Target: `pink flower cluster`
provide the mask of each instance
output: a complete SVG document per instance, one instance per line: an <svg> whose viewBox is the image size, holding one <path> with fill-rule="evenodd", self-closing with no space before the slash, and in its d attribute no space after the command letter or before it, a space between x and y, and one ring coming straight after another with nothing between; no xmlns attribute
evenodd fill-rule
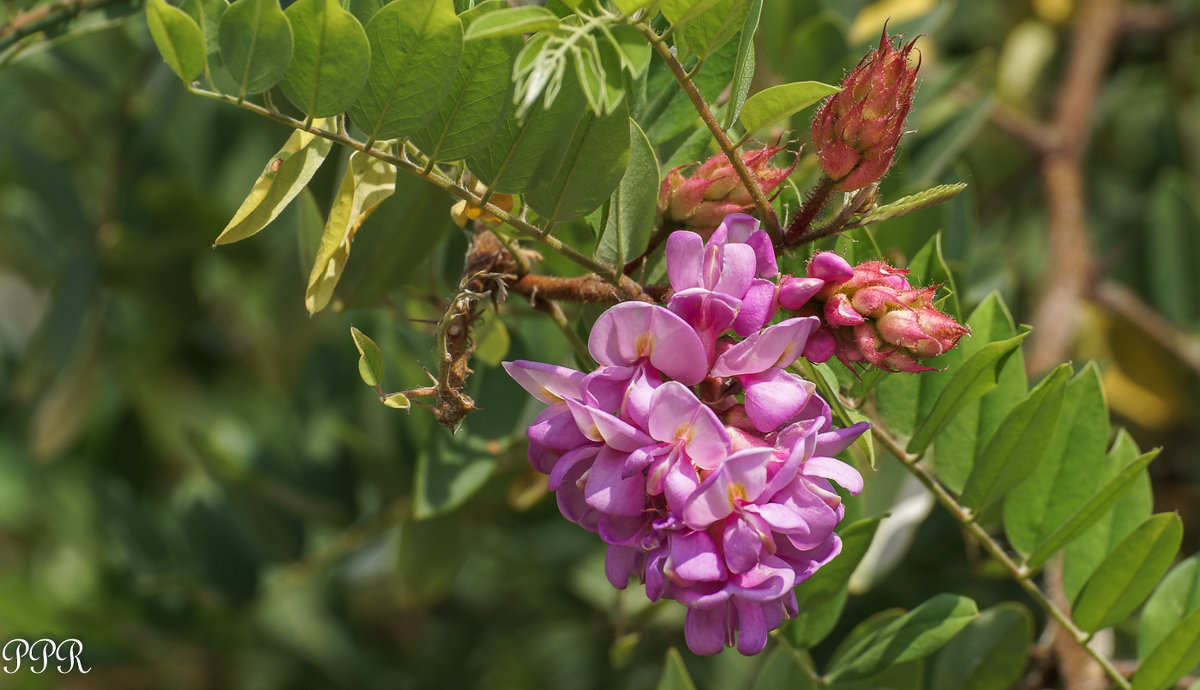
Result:
<svg viewBox="0 0 1200 690"><path fill-rule="evenodd" d="M834 458L868 428L864 422L842 430L832 427L829 406L815 393L813 384L786 369L803 353L820 320L813 316L794 317L767 326L777 307L776 262L771 242L752 217L736 213L725 218L707 242L691 231L675 232L667 241L668 276L675 292L666 307L632 301L613 306L595 322L588 347L600 367L589 373L542 363L522 361L504 363L509 375L547 406L527 431L530 463L546 475L564 516L599 535L607 543L606 574L614 586L623 589L634 576L644 583L649 599L672 598L688 606L685 629L688 646L697 654L712 654L734 645L747 656L763 650L769 631L798 612L793 587L839 553L841 543L834 529L845 513L831 480L856 495L863 480L854 468Z"/></svg>
<svg viewBox="0 0 1200 690"><path fill-rule="evenodd" d="M914 373L932 370L918 361L940 355L952 348L968 329L931 305L938 286L914 289L907 280L907 269L898 269L879 261L867 261L853 267L839 255L826 251L817 253L809 264L806 277L786 277L780 283L778 305L799 315L818 315L822 322L821 328L808 339L804 355L809 361L824 362L835 354L846 365L863 362L887 370Z"/></svg>

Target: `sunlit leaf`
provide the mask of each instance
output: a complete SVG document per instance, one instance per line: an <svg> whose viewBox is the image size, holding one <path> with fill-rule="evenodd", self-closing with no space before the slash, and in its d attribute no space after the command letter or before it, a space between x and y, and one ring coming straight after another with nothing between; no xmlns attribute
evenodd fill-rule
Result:
<svg viewBox="0 0 1200 690"><path fill-rule="evenodd" d="M782 120L818 102L824 98L839 91L839 87L815 81L806 81L773 86L758 92L749 97L742 107L739 119L747 133L751 133L765 126Z"/></svg>
<svg viewBox="0 0 1200 690"><path fill-rule="evenodd" d="M221 16L218 37L222 59L238 87L239 97L264 91L282 81L290 63L293 49L293 37L290 25L277 0L239 0L226 9Z"/></svg>
<svg viewBox="0 0 1200 690"><path fill-rule="evenodd" d="M205 39L202 29L187 13L180 9L167 4L164 0L149 0L146 7L146 16L152 38L165 60L174 72L185 82L189 82L204 71L206 52Z"/></svg>
<svg viewBox="0 0 1200 690"><path fill-rule="evenodd" d="M211 71L220 65L220 47L218 39L220 20L229 4L226 0L184 0L180 5L180 9L188 13L200 28L203 34L205 43L206 63L205 70Z"/></svg>
<svg viewBox="0 0 1200 690"><path fill-rule="evenodd" d="M1142 603L1168 570L1182 541L1182 521L1176 513L1163 513L1148 518L1131 533L1107 556L1081 590L1074 603L1072 617L1082 630L1092 632L1111 625L1123 619Z"/></svg>
<svg viewBox="0 0 1200 690"><path fill-rule="evenodd" d="M351 119L373 140L405 137L426 125L444 101L455 78L463 50L462 25L455 13L451 0L408 0L388 3L374 15L365 28L372 55L366 86L350 110Z"/></svg>
<svg viewBox="0 0 1200 690"><path fill-rule="evenodd" d="M1132 690L1163 690L1174 686L1177 681L1200 663L1200 609L1194 609L1176 625L1167 632L1161 640L1143 660L1131 680ZM1194 689L1197 684L1190 686Z"/></svg>
<svg viewBox="0 0 1200 690"><path fill-rule="evenodd" d="M1070 364L1063 364L1058 367L1037 386L1026 399L1016 405L1006 417L988 443L968 478L961 496L962 503L967 507L980 509L993 500L999 499L1018 483L1025 479L1041 459L1058 422L1066 389L1066 383L1072 372Z"/></svg>
<svg viewBox="0 0 1200 690"><path fill-rule="evenodd" d="M720 0L703 12L695 15L687 21L677 35L690 52L701 58L705 58L726 44L742 29L751 10L752 0Z"/></svg>
<svg viewBox="0 0 1200 690"><path fill-rule="evenodd" d="M331 149L332 142L307 132L298 130L293 132L282 148L272 157L232 219L214 242L218 245L235 242L255 234L269 224L308 183ZM316 121L314 127L324 129L333 125L332 121Z"/></svg>
<svg viewBox="0 0 1200 690"><path fill-rule="evenodd" d="M511 76L515 57L524 43L517 37L466 43L454 82L450 87L449 95L427 127L413 134L412 140L433 160L442 161L459 160L486 147L501 125L511 103L512 85ZM492 0L480 4L460 16L460 20L469 28L477 18L506 5L500 0Z"/></svg>
<svg viewBox="0 0 1200 690"><path fill-rule="evenodd" d="M385 367L382 353L374 341L356 328L351 327L351 334L356 348L360 355L358 366L360 375L364 382L369 386L375 387L381 384Z"/></svg>
<svg viewBox="0 0 1200 690"><path fill-rule="evenodd" d="M878 207L846 224L846 229L882 222L940 204L955 197L967 187L966 183L955 183L936 186Z"/></svg>
<svg viewBox="0 0 1200 690"><path fill-rule="evenodd" d="M284 94L308 116L323 117L341 113L353 102L365 83L371 55L366 35L358 20L335 0L298 0L284 12L292 28L294 43L293 58L281 85Z"/></svg>
<svg viewBox="0 0 1200 690"><path fill-rule="evenodd" d="M383 404L391 408L407 410L411 408L411 403L408 397L402 393L393 393L384 397Z"/></svg>
<svg viewBox="0 0 1200 690"><path fill-rule="evenodd" d="M395 166L356 150L351 156L327 220L305 293L305 306L309 313L315 313L323 309L328 303L345 267L353 240L359 228L369 215L395 191L397 170Z"/></svg>
<svg viewBox="0 0 1200 690"><path fill-rule="evenodd" d="M474 20L463 35L466 41L531 34L557 28L560 21L557 15L543 7L531 5L504 9L488 13Z"/></svg>

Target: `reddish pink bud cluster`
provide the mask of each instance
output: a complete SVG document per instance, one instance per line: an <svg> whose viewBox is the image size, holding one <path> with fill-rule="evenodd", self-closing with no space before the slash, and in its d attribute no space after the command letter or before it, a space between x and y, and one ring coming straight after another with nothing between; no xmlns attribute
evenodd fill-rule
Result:
<svg viewBox="0 0 1200 690"><path fill-rule="evenodd" d="M968 329L931 305L937 286L913 288L906 279L907 270L894 268L880 261L868 261L852 267L841 257L831 252L818 252L811 261L805 278L793 277L781 282L778 297L779 305L800 315L816 315L822 318L823 330L810 338L804 355L812 361L824 361L835 354L844 363L864 362L890 371L919 372L932 369L917 361L939 355L952 348Z"/></svg>
<svg viewBox="0 0 1200 690"><path fill-rule="evenodd" d="M658 205L658 226L668 221L674 227L687 228L705 234L718 226L727 215L746 211L752 208L754 201L725 154L719 154L707 160L687 177L680 171L689 166L681 166L670 170L661 184ZM787 169L771 167L770 160L784 148L780 146L768 146L760 149L742 152L741 159L757 181L764 194L770 195L795 168L795 163Z"/></svg>
<svg viewBox="0 0 1200 690"><path fill-rule="evenodd" d="M904 131L904 121L911 107L915 80L920 63L909 69L907 60L916 40L899 49L893 47L885 29L878 49L867 55L841 82L841 91L825 100L817 111L812 124L812 139L824 172L837 183L836 189L845 192L860 189L881 178L891 165L898 142Z"/></svg>

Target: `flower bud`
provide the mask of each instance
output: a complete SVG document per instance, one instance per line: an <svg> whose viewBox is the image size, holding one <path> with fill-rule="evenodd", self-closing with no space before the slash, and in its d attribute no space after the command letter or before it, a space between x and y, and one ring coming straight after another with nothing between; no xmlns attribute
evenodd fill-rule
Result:
<svg viewBox="0 0 1200 690"><path fill-rule="evenodd" d="M868 261L852 267L843 258L832 252L818 252L810 261L805 278L787 277L781 281L777 299L779 306L801 315L815 315L821 318L821 328L809 337L805 356L812 361L825 361L835 354L846 365L861 362L891 371L918 372L931 369L918 361L940 355L951 349L968 329L931 305L937 287L913 288L906 279L907 270L894 268L881 261Z"/></svg>
<svg viewBox="0 0 1200 690"><path fill-rule="evenodd" d="M840 92L827 98L818 109L812 124L812 137L819 161L825 173L836 182L836 189L845 192L861 189L881 178L892 163L896 147L904 131L904 121L911 107L916 75L920 65L908 67L908 57L916 40L900 48L893 47L885 28L878 48L869 54L842 80Z"/></svg>
<svg viewBox="0 0 1200 690"><path fill-rule="evenodd" d="M668 172L660 187L658 206L659 223L668 222L677 227L685 227L701 232L715 228L728 214L748 211L754 206L752 196L724 154L717 154L698 166L689 177L680 172L689 166L681 166ZM784 147L768 146L760 149L743 152L741 156L743 162L757 181L764 194L770 195L795 168L795 163L787 169L771 167L770 160Z"/></svg>

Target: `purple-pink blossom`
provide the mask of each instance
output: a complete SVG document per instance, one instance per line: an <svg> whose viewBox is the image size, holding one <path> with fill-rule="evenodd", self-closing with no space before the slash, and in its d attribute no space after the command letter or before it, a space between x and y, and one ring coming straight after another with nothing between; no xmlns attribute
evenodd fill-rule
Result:
<svg viewBox="0 0 1200 690"><path fill-rule="evenodd" d="M778 271L770 239L748 215L729 215L708 240L685 230L670 235L666 250L668 275L674 292L666 307L633 301L613 306L595 322L587 345L599 368L588 373L537 362L505 362L504 367L520 385L548 406L527 430L530 463L548 476L563 516L598 534L607 543L606 574L614 587L623 588L636 577L651 600L674 599L689 607L684 630L688 645L696 653L711 654L732 645L745 655L762 651L769 632L798 611L793 588L838 554L841 544L834 530L845 513L835 484L853 495L862 489L862 478L852 466L834 458L868 428L864 422L841 430L833 426L829 407L811 383L789 369L822 330L817 316L793 317L768 326L783 297L775 281ZM813 296L826 282L814 288L801 284L786 294ZM907 333L907 324L896 323L896 331Z"/></svg>

